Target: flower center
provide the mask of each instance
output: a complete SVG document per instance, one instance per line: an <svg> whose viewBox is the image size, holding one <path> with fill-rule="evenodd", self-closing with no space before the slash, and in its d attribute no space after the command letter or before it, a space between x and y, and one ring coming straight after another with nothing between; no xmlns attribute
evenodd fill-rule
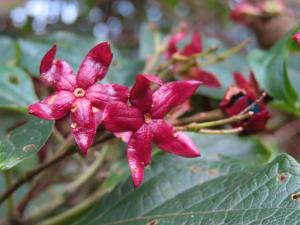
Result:
<svg viewBox="0 0 300 225"><path fill-rule="evenodd" d="M73 93L76 97L83 97L85 94L85 90L81 88L76 88Z"/></svg>
<svg viewBox="0 0 300 225"><path fill-rule="evenodd" d="M152 119L150 114L149 113L145 113L147 114L144 114L144 119L145 123L149 124L150 122L151 124Z"/></svg>

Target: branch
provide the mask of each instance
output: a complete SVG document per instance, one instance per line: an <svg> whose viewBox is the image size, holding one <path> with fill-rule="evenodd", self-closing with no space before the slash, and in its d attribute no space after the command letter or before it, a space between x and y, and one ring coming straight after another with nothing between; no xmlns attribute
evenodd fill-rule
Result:
<svg viewBox="0 0 300 225"><path fill-rule="evenodd" d="M75 153L75 151L68 151L70 147L74 146L74 142L73 138L68 138L64 143L59 150L58 149L59 154L55 156L49 161L45 163L42 164L36 168L26 173L17 181L3 193L0 197L0 204L1 204L12 194L25 183L29 182L32 179L46 169L47 169L52 166L61 161L65 158Z"/></svg>
<svg viewBox="0 0 300 225"><path fill-rule="evenodd" d="M240 121L250 118L254 113L250 111L251 112L246 113L242 115L237 115L224 119L209 122L199 123L193 123L183 127L176 127L176 130L179 131L190 131L197 132L202 129L204 128L225 125Z"/></svg>

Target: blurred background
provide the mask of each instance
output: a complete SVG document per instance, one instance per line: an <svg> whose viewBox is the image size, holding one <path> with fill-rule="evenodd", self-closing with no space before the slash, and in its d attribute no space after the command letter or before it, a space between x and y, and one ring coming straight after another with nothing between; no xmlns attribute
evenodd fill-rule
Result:
<svg viewBox="0 0 300 225"><path fill-rule="evenodd" d="M71 31L91 35L97 38L108 38L120 44L132 46L137 44L138 31L141 23L148 22L152 22L156 24L163 30L168 30L181 21L186 21L206 34L220 37L224 40L230 42L239 42L253 33L244 26L233 26L233 22L229 20L228 13L241 0L166 0L162 1L154 0L50 0L1 0L0 5L0 33L13 36L20 35L45 35L58 30ZM288 1L290 8L295 16L299 18L300 5L297 0Z"/></svg>

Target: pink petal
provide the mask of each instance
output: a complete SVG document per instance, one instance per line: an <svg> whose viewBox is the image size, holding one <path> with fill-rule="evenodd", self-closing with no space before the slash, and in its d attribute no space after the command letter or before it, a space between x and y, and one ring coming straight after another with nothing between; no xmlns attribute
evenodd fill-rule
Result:
<svg viewBox="0 0 300 225"><path fill-rule="evenodd" d="M42 82L49 86L53 86L57 91L63 90L72 91L76 88L76 78L73 73L73 71L70 65L64 61L55 59L56 49L56 45L55 45L46 53L41 62L40 69L41 78Z"/></svg>
<svg viewBox="0 0 300 225"><path fill-rule="evenodd" d="M292 38L293 40L297 42L298 45L300 45L300 31L299 31L293 35Z"/></svg>
<svg viewBox="0 0 300 225"><path fill-rule="evenodd" d="M106 129L112 132L120 132L135 131L139 129L143 124L144 123L144 119L142 114L139 109L138 109L134 107L130 107L126 104L121 102L115 102L117 103L108 104L105 109L104 112L103 118L104 120L104 124Z"/></svg>
<svg viewBox="0 0 300 225"><path fill-rule="evenodd" d="M92 109L95 123L96 129L103 121L103 110L100 109L93 106Z"/></svg>
<svg viewBox="0 0 300 225"><path fill-rule="evenodd" d="M248 93L250 93L254 95L258 94L255 92L258 91L257 88L258 90L257 86L252 86L252 83L251 83L245 79L245 78L242 74L238 72L234 72L234 74L233 74L235 82L239 88L243 89ZM252 80L249 81L253 82Z"/></svg>
<svg viewBox="0 0 300 225"><path fill-rule="evenodd" d="M166 58L168 59L172 57L172 55L178 52L177 44L186 37L187 34L186 31L183 31L179 32L173 35L170 39L168 43L167 48L165 55Z"/></svg>
<svg viewBox="0 0 300 225"><path fill-rule="evenodd" d="M105 106L109 103L117 102L120 101L125 103L128 99L128 88L124 86L116 84L108 84L104 85L100 84L95 84L88 88L86 92L86 98L90 100L93 106L94 106L100 109L104 110Z"/></svg>
<svg viewBox="0 0 300 225"><path fill-rule="evenodd" d="M136 80L134 85L131 89L129 97L130 101L132 105L137 107L138 108L144 113L148 112L150 110L152 102L152 97L151 82L154 82L160 85L162 84L162 81L156 76L140 74L136 76Z"/></svg>
<svg viewBox="0 0 300 225"><path fill-rule="evenodd" d="M181 53L182 55L186 56L190 56L194 54L196 54L202 52L203 48L202 44L202 40L201 36L199 32L194 32L192 36L192 38L191 43L190 43L186 46L184 48Z"/></svg>
<svg viewBox="0 0 300 225"><path fill-rule="evenodd" d="M80 66L77 77L77 81L79 86L86 89L87 88L96 82L96 80L101 79L105 76L109 66L112 60L112 54L109 43L107 42L102 42L91 49L88 53Z"/></svg>
<svg viewBox="0 0 300 225"><path fill-rule="evenodd" d="M200 156L200 152L199 151L192 141L188 136L181 132L179 132L175 133L175 131L173 127L169 124L163 120L153 120L151 124L151 128L153 133L154 143L161 149L170 153L185 157L196 157Z"/></svg>
<svg viewBox="0 0 300 225"><path fill-rule="evenodd" d="M133 132L129 131L130 132L114 132L114 135L118 138L120 138L123 142L128 143L131 136L132 136Z"/></svg>
<svg viewBox="0 0 300 225"><path fill-rule="evenodd" d="M189 80L190 81L177 81L168 83L160 87L158 90L154 92L153 97L153 102L151 112L152 118L153 118L157 119L162 118L170 111L172 107L177 106L182 104L192 96L197 89L201 83L201 82L197 81L193 81Z"/></svg>
<svg viewBox="0 0 300 225"><path fill-rule="evenodd" d="M221 86L220 82L219 81L214 74L211 73L207 71L197 68L192 68L190 72L191 78L192 80L196 80L201 82L202 85L207 86L213 88L220 88Z"/></svg>
<svg viewBox="0 0 300 225"><path fill-rule="evenodd" d="M69 92L65 91L60 91L53 95L46 98L40 102L34 104L29 106L28 110L30 114L32 114L40 118L48 120L54 120L59 119L66 115L70 110L73 102L74 102L75 98L73 94Z"/></svg>
<svg viewBox="0 0 300 225"><path fill-rule="evenodd" d="M127 149L127 154L128 162L131 174L131 175L134 185L135 188L138 188L142 182L144 174L144 167L148 165L150 163L151 159L151 148L152 136L152 132L150 128L147 124L145 124L138 130L132 135L129 141Z"/></svg>
<svg viewBox="0 0 300 225"><path fill-rule="evenodd" d="M94 116L91 103L86 99L82 98L78 98L73 104L71 112L71 129L76 142L83 153L84 154L86 154L89 147L92 145L94 136L96 132L96 128Z"/></svg>

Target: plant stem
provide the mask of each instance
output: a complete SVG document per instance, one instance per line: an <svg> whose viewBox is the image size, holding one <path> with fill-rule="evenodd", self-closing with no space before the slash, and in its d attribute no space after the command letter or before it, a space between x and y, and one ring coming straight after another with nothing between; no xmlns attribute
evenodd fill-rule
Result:
<svg viewBox="0 0 300 225"><path fill-rule="evenodd" d="M233 55L238 52L242 49L252 40L248 39L247 39L243 41L243 42L236 46L230 49L215 57L210 60L205 61L200 63L200 67L211 65L224 61L227 58Z"/></svg>
<svg viewBox="0 0 300 225"><path fill-rule="evenodd" d="M208 134L232 134L239 133L243 131L243 128L241 127L236 127L238 128L226 129L201 129L197 132L199 133Z"/></svg>
<svg viewBox="0 0 300 225"><path fill-rule="evenodd" d="M183 127L177 127L176 130L179 131L190 131L197 132L202 129L204 128L211 127L219 126L229 124L240 121L244 120L251 117L253 114L253 112L249 112L242 115L237 115L227 118L209 122L197 123L193 123Z"/></svg>
<svg viewBox="0 0 300 225"><path fill-rule="evenodd" d="M84 200L81 203L70 209L57 216L53 217L50 219L46 220L39 225L61 225L70 224L75 220L81 215L91 208L95 203L101 199L103 195L107 190L103 184L101 186L95 193Z"/></svg>
<svg viewBox="0 0 300 225"><path fill-rule="evenodd" d="M8 198L19 188L25 183L29 181L45 170L59 162L69 156L75 153L75 151L69 151L69 148L73 146L75 144L73 138L68 138L61 147L58 151L59 154L55 155L51 160L42 164L36 168L27 172L18 180L5 191L0 197L0 204L1 204Z"/></svg>
<svg viewBox="0 0 300 225"><path fill-rule="evenodd" d="M197 122L210 121L212 120L224 118L225 117L224 113L221 110L217 109L218 110L214 110L206 112L201 112L188 117L184 117L182 118L177 122L173 125L183 125L188 124L193 122Z"/></svg>
<svg viewBox="0 0 300 225"><path fill-rule="evenodd" d="M75 192L87 183L88 180L93 177L97 173L99 169L102 165L106 155L109 149L108 146L104 146L101 150L96 159L93 163L88 169L88 170L84 172L82 176L81 176L76 180L67 186L66 191L67 189L67 194L71 194Z"/></svg>
<svg viewBox="0 0 300 225"><path fill-rule="evenodd" d="M12 217L14 210L14 199L12 195L7 199L7 209L8 217ZM11 170L7 170L3 172L5 180L6 186L7 188L11 186L12 182L12 172Z"/></svg>

